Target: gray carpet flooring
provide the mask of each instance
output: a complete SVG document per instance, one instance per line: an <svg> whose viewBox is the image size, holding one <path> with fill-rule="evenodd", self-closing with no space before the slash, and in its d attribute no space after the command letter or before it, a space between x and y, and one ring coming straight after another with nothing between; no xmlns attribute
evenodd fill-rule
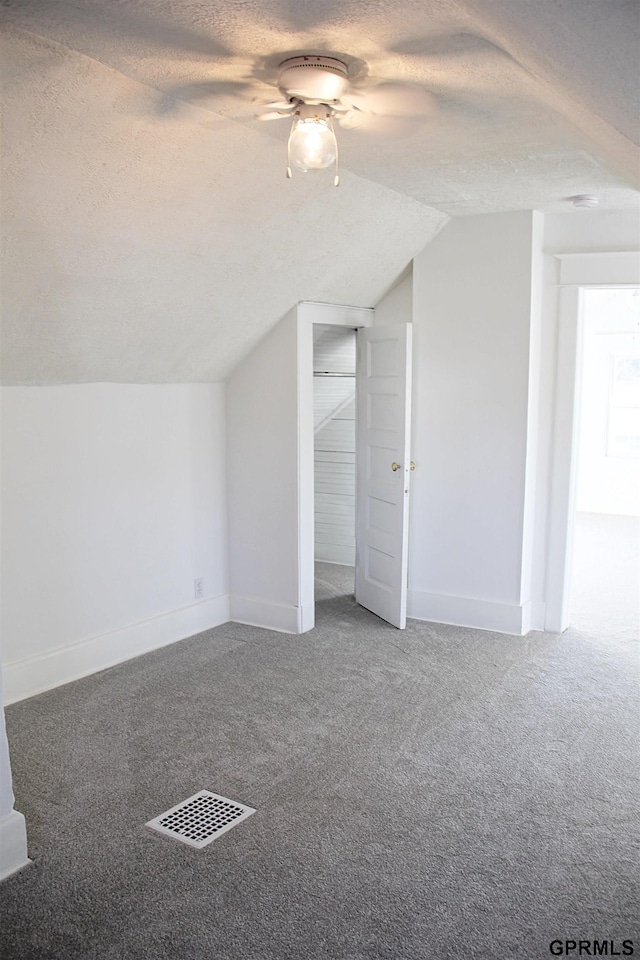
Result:
<svg viewBox="0 0 640 960"><path fill-rule="evenodd" d="M598 630L610 636L620 633L624 636L631 623L640 623L640 518L622 516L579 513L576 518L570 620L574 629L590 632Z"/></svg>
<svg viewBox="0 0 640 960"><path fill-rule="evenodd" d="M399 633L354 603L349 571L318 569L317 626L298 638L232 623L8 708L17 807L27 818L32 865L0 886L0 956L5 960L203 960L407 959L548 958L553 940L634 940L640 953L637 876L638 832L638 674L637 621L608 632L588 619L561 636L537 633L521 638L412 621ZM144 823L203 787L256 808L256 813L200 852L151 832Z"/></svg>

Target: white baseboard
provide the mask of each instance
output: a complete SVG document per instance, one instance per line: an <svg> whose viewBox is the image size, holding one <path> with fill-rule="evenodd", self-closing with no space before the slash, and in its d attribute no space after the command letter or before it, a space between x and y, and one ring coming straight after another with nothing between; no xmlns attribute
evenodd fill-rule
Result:
<svg viewBox="0 0 640 960"><path fill-rule="evenodd" d="M134 624L54 650L48 653L3 665L5 704L10 704L96 672L229 621L229 597L225 595L204 600Z"/></svg>
<svg viewBox="0 0 640 960"><path fill-rule="evenodd" d="M502 603L463 597L445 595L409 590L407 602L407 616L414 619L429 621L486 630L514 635L525 635L532 627L532 604L519 605Z"/></svg>
<svg viewBox="0 0 640 960"><path fill-rule="evenodd" d="M27 856L27 845L26 826L24 816L13 809L7 816L0 818L0 882L31 863Z"/></svg>
<svg viewBox="0 0 640 960"><path fill-rule="evenodd" d="M314 626L314 603L309 603L298 606L279 603L256 597L239 595L232 595L230 599L230 617L232 621L275 631L296 634L305 632Z"/></svg>

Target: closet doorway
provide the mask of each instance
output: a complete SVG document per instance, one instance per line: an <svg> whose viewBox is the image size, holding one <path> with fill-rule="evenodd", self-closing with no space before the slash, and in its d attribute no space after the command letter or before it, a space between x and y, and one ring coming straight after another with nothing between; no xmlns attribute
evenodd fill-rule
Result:
<svg viewBox="0 0 640 960"><path fill-rule="evenodd" d="M354 328L313 323L314 458L315 596L316 602L336 597L354 595L356 541L355 525L356 481L356 332Z"/></svg>

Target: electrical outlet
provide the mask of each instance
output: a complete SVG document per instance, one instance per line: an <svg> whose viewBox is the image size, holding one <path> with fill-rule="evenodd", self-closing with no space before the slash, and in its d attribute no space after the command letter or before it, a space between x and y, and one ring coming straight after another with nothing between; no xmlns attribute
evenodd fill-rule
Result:
<svg viewBox="0 0 640 960"><path fill-rule="evenodd" d="M203 578L198 578L194 580L194 594L196 599L203 598Z"/></svg>

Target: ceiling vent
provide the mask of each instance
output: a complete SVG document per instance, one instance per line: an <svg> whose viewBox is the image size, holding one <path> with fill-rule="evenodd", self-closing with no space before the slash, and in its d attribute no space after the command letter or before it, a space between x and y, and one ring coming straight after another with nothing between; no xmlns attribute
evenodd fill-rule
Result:
<svg viewBox="0 0 640 960"><path fill-rule="evenodd" d="M594 195L588 195L584 194L582 195L577 195L567 198L572 202L575 207L582 208L596 208L599 204L599 199Z"/></svg>

